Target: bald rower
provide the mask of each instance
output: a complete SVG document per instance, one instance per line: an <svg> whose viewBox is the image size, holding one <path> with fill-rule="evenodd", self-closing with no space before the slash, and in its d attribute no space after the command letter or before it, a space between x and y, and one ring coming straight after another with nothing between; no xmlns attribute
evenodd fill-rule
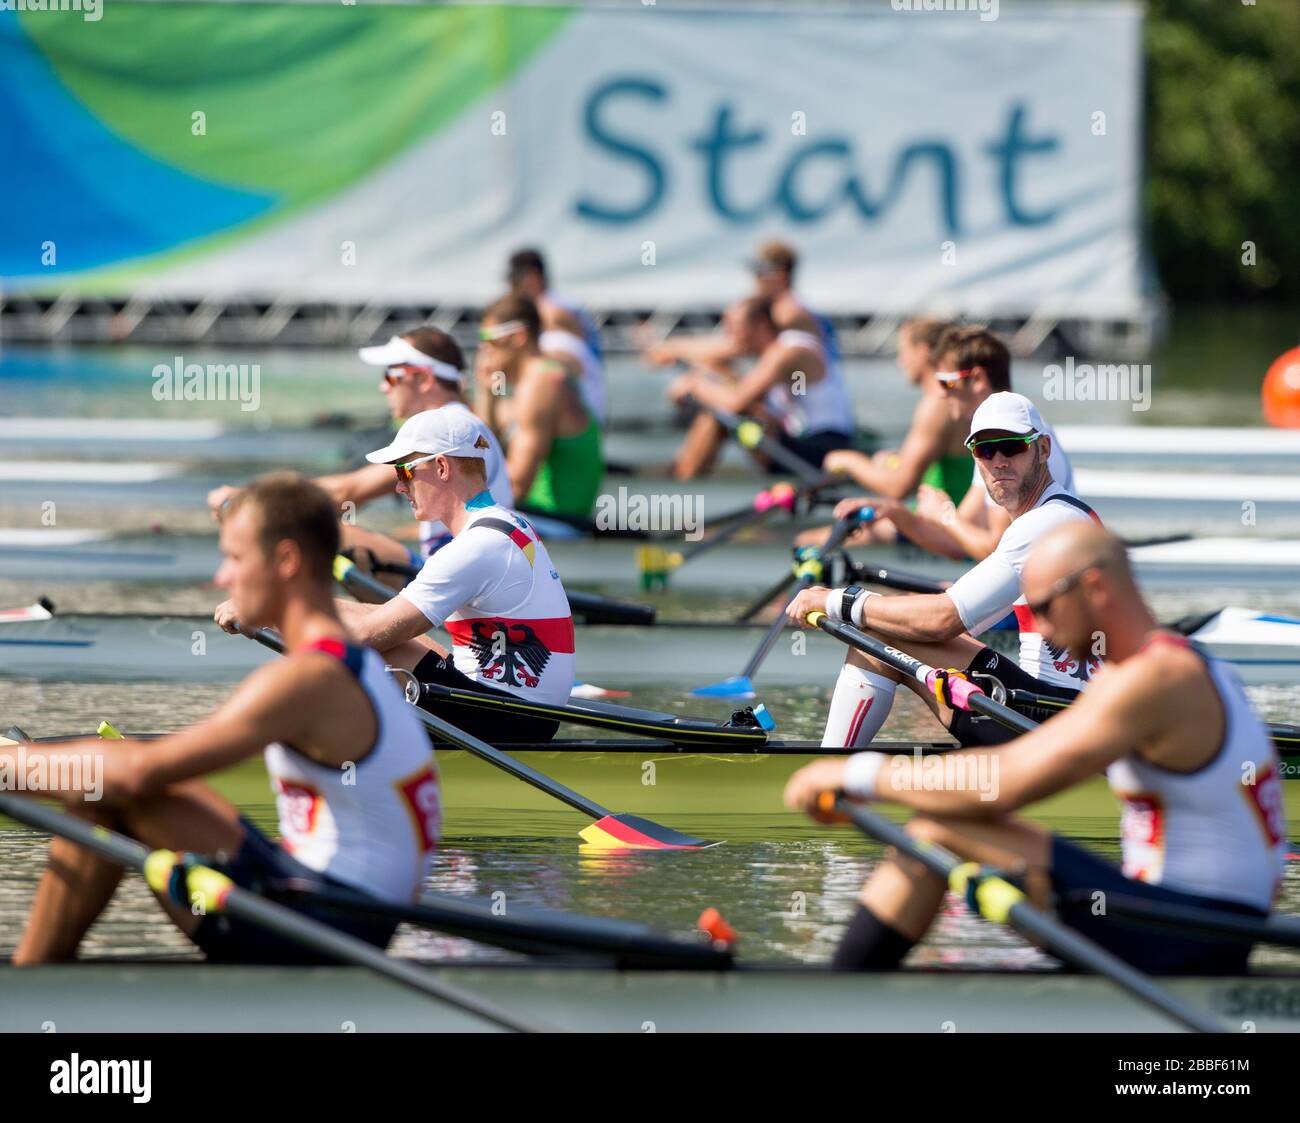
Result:
<svg viewBox="0 0 1300 1123"><path fill-rule="evenodd" d="M1095 893L1257 917L1267 916L1282 878L1286 847L1286 825L1277 752L1234 672L1183 637L1160 628L1137 588L1121 541L1098 526L1078 521L1052 530L1034 547L1023 571L1024 591L1045 638L1084 659L1100 635L1105 643L1106 665L1075 703L1036 730L1002 746L947 754L945 776L990 778L989 784L933 787L914 758L869 752L813 762L791 777L784 796L788 807L814 812L819 792L836 791L864 801L887 800L916 810L907 831L968 859L1018 876L1037 905L1055 905L1062 920L1145 972L1227 974L1244 971L1251 944L1125 925L1097 911ZM917 863L892 853L872 872L833 964L841 970L893 969L925 934L944 899L945 883ZM1120 829L1122 869L1013 812L1104 773L1123 808Z"/></svg>

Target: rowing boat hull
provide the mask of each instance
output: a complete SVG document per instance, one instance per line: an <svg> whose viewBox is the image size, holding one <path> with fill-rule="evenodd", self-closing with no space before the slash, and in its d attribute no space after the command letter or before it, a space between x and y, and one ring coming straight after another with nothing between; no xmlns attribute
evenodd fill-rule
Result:
<svg viewBox="0 0 1300 1123"><path fill-rule="evenodd" d="M225 635L208 617L68 613L48 619L0 624L0 677L45 680L215 682L237 681L275 655L242 638ZM652 625L583 625L577 635L578 678L605 686L637 688L700 686L738 671L761 635L760 627L689 622L683 626L665 622ZM1300 620L1230 609L1235 615L1196 635L1212 653L1233 662L1247 684L1292 683L1300 671ZM816 632L799 633L791 629L775 646L762 667L759 686L830 685L842 664L845 648ZM1015 632L986 633L999 650L1014 655ZM668 657L674 649L689 651L689 660Z"/></svg>
<svg viewBox="0 0 1300 1123"><path fill-rule="evenodd" d="M739 970L723 973L631 972L500 964L431 967L432 973L516 1013L561 1030L596 1032L1167 1032L1174 1026L1100 978L1049 973L921 972L849 976L812 969ZM0 1032L120 1032L464 1032L491 1028L471 1015L410 992L358 968L223 967L198 963L140 964L85 962L73 965L18 970L0 966ZM1172 992L1223 1019L1232 1029L1291 1033L1300 1028L1300 976L1161 979Z"/></svg>
<svg viewBox="0 0 1300 1123"><path fill-rule="evenodd" d="M30 581L52 585L110 580L199 584L211 581L220 560L215 534L116 534L94 529L50 528L0 531L0 579ZM1300 542L1283 538L1200 538L1134 549L1131 554L1145 584L1169 587L1198 583L1289 587L1300 568ZM718 589L755 591L773 582L791 565L790 523L778 522L764 540L729 543L669 573L669 585L675 591L716 593ZM636 540L548 539L548 548L565 580L573 587L595 586L626 593L640 582ZM891 546L852 549L853 559L860 564L897 567L937 579L953 579L970 565ZM1134 526L1132 533L1143 536L1164 533L1159 523ZM665 544L669 550L686 551L693 544L679 540Z"/></svg>

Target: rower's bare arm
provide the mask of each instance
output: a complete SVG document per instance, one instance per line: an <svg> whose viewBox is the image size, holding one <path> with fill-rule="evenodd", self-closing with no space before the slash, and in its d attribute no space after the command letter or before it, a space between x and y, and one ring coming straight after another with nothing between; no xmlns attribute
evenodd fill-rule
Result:
<svg viewBox="0 0 1300 1123"><path fill-rule="evenodd" d="M644 350L643 356L647 362L657 366L671 366L677 362L708 367L728 366L741 356L733 341L722 335L710 336L673 336Z"/></svg>
<svg viewBox="0 0 1300 1123"><path fill-rule="evenodd" d="M1150 691L1134 682L1134 676L1117 669L1100 677L1068 708L1030 732L1000 747L946 754L945 767L952 776L989 776L989 784L925 791L924 765L903 757L886 764L877 778L877 795L925 813L985 817L1006 814L1070 788L1105 770L1108 765L1130 752L1154 731ZM979 769L981 755L993 758L985 772Z"/></svg>
<svg viewBox="0 0 1300 1123"><path fill-rule="evenodd" d="M517 424L507 447L507 470L516 501L521 501L529 492L542 465L549 453L558 428L558 415L563 375L538 374L517 396L515 408Z"/></svg>
<svg viewBox="0 0 1300 1123"><path fill-rule="evenodd" d="M817 360L802 348L785 347L768 351L743 378L731 383L697 379L693 394L703 405L736 413L748 412L761 403L770 390L783 380L791 380L808 369Z"/></svg>
<svg viewBox="0 0 1300 1123"><path fill-rule="evenodd" d="M168 736L148 741L128 739L114 741L92 738L52 745L25 745L0 749L0 767L11 763L4 756L23 750L29 767L38 755L46 759L46 774L66 781L60 785L48 787L38 794L55 798L71 809L92 801L107 806L122 806L156 794L168 785L204 776L259 754L271 741L300 739L298 725L303 715L312 712L311 700L304 696L309 687L288 661L279 661L256 670L213 715L199 723ZM66 768L65 762L76 759L83 762L79 768Z"/></svg>
<svg viewBox="0 0 1300 1123"><path fill-rule="evenodd" d="M369 464L350 472L320 477L314 481L328 493L340 511L347 509L345 505L350 503L355 507L360 506L395 490L395 478L391 466L379 464Z"/></svg>
<svg viewBox="0 0 1300 1123"><path fill-rule="evenodd" d="M948 528L934 519L916 513L898 503L894 503L882 514L892 522L900 533L917 546L936 554L958 560L964 559L966 555L959 541L950 533Z"/></svg>
<svg viewBox="0 0 1300 1123"><path fill-rule="evenodd" d="M1011 516L1001 507L988 503L984 492L973 485L957 509L954 519L948 528L966 555L978 561L982 560L995 550L1005 530L1012 522Z"/></svg>
<svg viewBox="0 0 1300 1123"><path fill-rule="evenodd" d="M433 626L418 608L402 596L395 596L381 605L364 605L340 599L337 603L348 630L357 642L383 652L422 635Z"/></svg>
<svg viewBox="0 0 1300 1123"><path fill-rule="evenodd" d="M918 407L913 417L912 425L900 449L884 457L868 457L852 450L836 450L825 457L824 466L828 472L849 474L860 485L888 498L902 499L915 491L929 466L943 455L946 435L943 420Z"/></svg>
<svg viewBox="0 0 1300 1123"><path fill-rule="evenodd" d="M944 642L955 638L966 630L953 600L945 593L868 597L863 608L865 627L885 634L887 638L927 642Z"/></svg>
<svg viewBox="0 0 1300 1123"><path fill-rule="evenodd" d="M861 615L865 618L864 627L879 633L889 641L903 641L944 642L962 634L966 630L953 600L944 593L891 596L871 596L861 603ZM798 626L809 627L808 616L814 612L828 613L829 589L823 586L812 586L799 592L787 606L786 614Z"/></svg>

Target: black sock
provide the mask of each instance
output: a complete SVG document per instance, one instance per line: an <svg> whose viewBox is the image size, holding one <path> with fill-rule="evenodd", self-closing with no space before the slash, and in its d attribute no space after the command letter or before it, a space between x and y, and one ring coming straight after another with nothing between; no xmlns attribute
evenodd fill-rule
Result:
<svg viewBox="0 0 1300 1123"><path fill-rule="evenodd" d="M912 941L878 919L868 908L859 904L831 961L831 969L837 971L876 971L896 968L913 945Z"/></svg>

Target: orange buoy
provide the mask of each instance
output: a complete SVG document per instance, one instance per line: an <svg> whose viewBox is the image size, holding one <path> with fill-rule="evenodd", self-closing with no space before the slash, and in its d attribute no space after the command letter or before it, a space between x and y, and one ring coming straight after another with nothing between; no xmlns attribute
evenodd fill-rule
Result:
<svg viewBox="0 0 1300 1123"><path fill-rule="evenodd" d="M1300 346L1281 354L1271 365L1264 380L1261 391L1261 399L1265 419L1271 425L1284 428L1300 428Z"/></svg>

